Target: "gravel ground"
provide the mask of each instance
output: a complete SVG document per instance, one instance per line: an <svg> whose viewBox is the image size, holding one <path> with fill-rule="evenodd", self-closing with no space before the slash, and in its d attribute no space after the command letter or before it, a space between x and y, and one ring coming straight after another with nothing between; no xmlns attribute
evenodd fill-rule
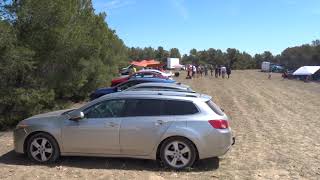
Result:
<svg viewBox="0 0 320 180"><path fill-rule="evenodd" d="M233 71L231 79L218 79L210 77L204 77L190 80L184 79L184 74L177 80L188 85L199 92L211 95L216 103L224 109L232 119L231 126L237 139L236 145L223 157L199 161L194 168L181 172L170 171L159 167L156 162L149 160L143 160L120 158L62 157L56 164L48 165L39 165L31 163L25 156L15 154L13 150L12 132L0 132L0 179L125 179L233 179L320 179L320 83L306 83L294 80L282 80L279 74L273 74L271 80L267 80L267 74L252 70L248 71Z"/></svg>

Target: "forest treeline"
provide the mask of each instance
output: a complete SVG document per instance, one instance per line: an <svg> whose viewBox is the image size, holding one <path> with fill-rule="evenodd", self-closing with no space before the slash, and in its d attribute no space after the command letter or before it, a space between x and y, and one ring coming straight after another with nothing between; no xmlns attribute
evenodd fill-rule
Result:
<svg viewBox="0 0 320 180"><path fill-rule="evenodd" d="M1 1L0 8L1 17L0 22L0 122L0 130L14 125L20 120L34 114L49 110L63 108L67 102L83 100L87 97L88 93L100 86L109 84L111 78L117 74L119 67L127 63L126 47L121 39L117 36L115 32L109 28L105 21L105 13L95 14L93 9L91 0L16 0L12 1Z"/></svg>
<svg viewBox="0 0 320 180"><path fill-rule="evenodd" d="M156 59L165 63L167 57L181 58L182 64L192 63L197 64L227 65L230 65L232 69L260 69L262 61L267 61L278 64L283 65L289 70L293 70L304 65L320 65L320 40L316 40L311 43L300 46L288 48L283 51L280 55L273 55L270 51L266 51L260 54L256 54L253 56L248 53L240 51L234 48L229 48L225 51L218 49L211 48L204 50L191 49L189 53L182 56L178 48L174 48L167 50L160 46L155 49L151 47L147 47L143 48L135 47L128 48L128 56L130 60L147 59Z"/></svg>
<svg viewBox="0 0 320 180"><path fill-rule="evenodd" d="M143 59L155 59L165 62L167 57L176 57L181 58L183 63L220 64L230 64L233 69L248 69L259 68L262 61L269 61L283 64L290 68L295 68L302 65L320 65L320 44L318 40L310 44L286 49L281 54L276 56L267 51L253 56L245 52L230 48L224 52L218 49L198 50L192 49L189 54L181 55L178 48L167 50L160 46L155 49L150 47L142 48L134 48L126 47L123 41L117 36L116 32L107 26L105 13L95 14L91 0L0 0L0 130L14 126L17 122L29 116L42 112L65 107L68 102L84 101L90 92L99 87L109 85L110 80L117 75L119 69L127 65L129 61Z"/></svg>

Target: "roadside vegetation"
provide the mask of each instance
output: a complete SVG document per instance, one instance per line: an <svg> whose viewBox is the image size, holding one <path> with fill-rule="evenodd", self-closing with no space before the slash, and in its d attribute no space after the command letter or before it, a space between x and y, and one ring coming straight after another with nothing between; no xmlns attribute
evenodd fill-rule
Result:
<svg viewBox="0 0 320 180"><path fill-rule="evenodd" d="M20 120L34 114L50 109L61 108L66 102L84 100L89 93L99 86L106 85L114 75L118 73L118 68L126 58L126 48L122 40L118 38L114 31L109 28L105 21L106 14L95 14L91 1L65 0L44 1L42 0L24 0L26 1L1 2L0 43L0 130L14 125Z"/></svg>
<svg viewBox="0 0 320 180"><path fill-rule="evenodd" d="M273 55L267 51L261 54L251 55L233 48L229 48L224 52L218 49L198 50L192 49L189 54L181 55L178 48L167 50L160 46L155 49L151 47L142 48L136 47L126 47L123 41L117 36L116 32L108 27L105 13L96 14L92 6L91 0L53 0L49 1L37 0L0 0L0 130L12 127L19 121L29 116L45 111L62 108L73 102L85 100L90 92L99 87L108 85L111 79L117 75L119 68L126 66L130 60L149 59L155 59L164 62L168 56L182 58L182 63L225 64L230 64L233 69L252 69L259 68L262 61L269 61L282 64L291 69L304 65L320 65L320 41L316 40L311 44L285 49L281 55Z"/></svg>

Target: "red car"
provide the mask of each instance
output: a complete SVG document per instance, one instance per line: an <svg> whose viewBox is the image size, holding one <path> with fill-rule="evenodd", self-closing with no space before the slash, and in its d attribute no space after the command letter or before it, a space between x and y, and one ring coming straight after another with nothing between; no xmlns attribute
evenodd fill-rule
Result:
<svg viewBox="0 0 320 180"><path fill-rule="evenodd" d="M128 76L124 76L117 78L113 79L111 82L111 86L114 86L120 83L125 82L132 78L156 78L167 79L169 78L162 75L160 73L144 71L142 72L137 72L133 74Z"/></svg>

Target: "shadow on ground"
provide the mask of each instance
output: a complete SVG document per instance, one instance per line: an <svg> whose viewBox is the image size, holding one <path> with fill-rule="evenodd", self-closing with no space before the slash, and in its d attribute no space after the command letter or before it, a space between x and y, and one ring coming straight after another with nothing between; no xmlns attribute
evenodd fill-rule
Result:
<svg viewBox="0 0 320 180"><path fill-rule="evenodd" d="M61 157L58 162L51 164L44 165L44 166L53 167L57 166L74 167L88 169L112 169L133 170L137 170L158 171L170 171L172 170L161 167L156 161L150 160L137 159L125 158L112 158L90 157ZM0 163L4 164L13 165L19 165L26 166L32 165L36 164L32 162L24 155L15 153L14 151L10 151L0 157ZM193 168L184 171L210 171L215 170L219 168L219 158L211 158L196 162Z"/></svg>

